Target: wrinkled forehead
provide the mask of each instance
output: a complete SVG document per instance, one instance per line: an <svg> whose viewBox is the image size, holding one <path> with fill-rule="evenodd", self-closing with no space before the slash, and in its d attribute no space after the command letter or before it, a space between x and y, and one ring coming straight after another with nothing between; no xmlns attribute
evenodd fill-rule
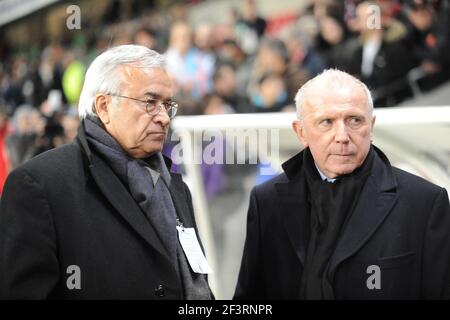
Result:
<svg viewBox="0 0 450 320"><path fill-rule="evenodd" d="M153 93L164 98L170 98L173 94L173 85L171 80L164 68L160 67L150 68L141 68L129 65L124 65L119 67L119 72L121 76L121 89L132 93L140 95L149 93Z"/></svg>
<svg viewBox="0 0 450 320"><path fill-rule="evenodd" d="M305 117L310 114L321 114L329 112L352 111L368 115L372 113L368 103L368 98L365 90L360 84L351 82L340 85L341 84L330 84L325 82L315 84L306 90L304 98L303 115Z"/></svg>

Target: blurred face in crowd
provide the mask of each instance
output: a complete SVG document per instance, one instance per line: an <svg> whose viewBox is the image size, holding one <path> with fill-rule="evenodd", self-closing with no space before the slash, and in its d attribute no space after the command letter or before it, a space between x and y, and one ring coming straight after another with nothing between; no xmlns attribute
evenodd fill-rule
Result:
<svg viewBox="0 0 450 320"><path fill-rule="evenodd" d="M231 66L227 65L221 65L217 71L218 75L215 79L214 84L215 89L220 95L225 96L230 96L234 94L236 90L236 76L235 72Z"/></svg>
<svg viewBox="0 0 450 320"><path fill-rule="evenodd" d="M254 20L257 16L257 9L256 4L254 0L248 0L244 2L243 15L246 20Z"/></svg>
<svg viewBox="0 0 450 320"><path fill-rule="evenodd" d="M46 124L44 119L37 110L29 110L31 111L25 112L18 117L16 125L17 127L17 131L22 134L27 134L34 133L38 135L43 135L45 128L45 124Z"/></svg>
<svg viewBox="0 0 450 320"><path fill-rule="evenodd" d="M234 65L238 65L241 61L245 59L245 55L241 49L236 45L238 44L230 43L224 43L223 45L218 48L219 57L224 60L234 64Z"/></svg>
<svg viewBox="0 0 450 320"><path fill-rule="evenodd" d="M64 116L62 120L62 125L64 130L64 134L67 140L67 141L71 141L75 139L77 134L79 123L79 118L74 116Z"/></svg>
<svg viewBox="0 0 450 320"><path fill-rule="evenodd" d="M228 113L229 107L227 107L223 100L218 96L216 95L212 95L205 105L205 108L203 113L206 115L213 115L224 114Z"/></svg>
<svg viewBox="0 0 450 320"><path fill-rule="evenodd" d="M162 150L168 129L170 118L163 107L157 115L151 115L146 112L146 103L125 98L114 97L102 94L98 94L95 101L96 111L109 134L115 139L128 154L134 158L145 158ZM119 95L133 98L145 101L151 99L156 99L164 101L169 101L173 94L173 90L171 81L165 70L161 68L143 69L130 66L124 66L119 69L122 81L122 83Z"/></svg>
<svg viewBox="0 0 450 320"><path fill-rule="evenodd" d="M138 45L141 45L151 49L154 49L156 41L156 40L152 34L151 33L144 30L140 30L135 34L133 42Z"/></svg>
<svg viewBox="0 0 450 320"><path fill-rule="evenodd" d="M195 33L194 40L195 44L199 49L207 51L211 49L211 43L212 27L207 24L201 24L196 28Z"/></svg>
<svg viewBox="0 0 450 320"><path fill-rule="evenodd" d="M266 106L271 106L275 104L278 100L281 95L286 91L284 82L282 77L275 74L268 77L261 83L260 88L260 93Z"/></svg>
<svg viewBox="0 0 450 320"><path fill-rule="evenodd" d="M370 148L375 117L374 118L367 102L367 96L362 86L354 81L350 80L337 86L324 82L316 83L306 90L301 111L301 120L294 121L293 125L294 129L302 143L310 149L316 164L322 172L330 178L345 174L351 173L362 164L366 157Z"/></svg>
<svg viewBox="0 0 450 320"><path fill-rule="evenodd" d="M264 70L276 73L282 73L287 69L287 64L283 57L279 55L276 51L272 50L267 44L262 44L259 50L258 55L258 65Z"/></svg>
<svg viewBox="0 0 450 320"><path fill-rule="evenodd" d="M430 6L423 5L415 8L409 14L409 19L412 24L419 30L421 31L425 31L429 29L433 23L434 11L432 7Z"/></svg>
<svg viewBox="0 0 450 320"><path fill-rule="evenodd" d="M181 22L174 24L174 25L171 30L170 39L170 47L174 48L182 54L184 54L188 51L191 46L191 39L192 35L190 27L187 24Z"/></svg>
<svg viewBox="0 0 450 320"><path fill-rule="evenodd" d="M343 31L342 26L333 18L329 17L325 17L320 20L320 22L321 34L325 41L329 42L328 43L333 45L338 44L342 41L343 37Z"/></svg>
<svg viewBox="0 0 450 320"><path fill-rule="evenodd" d="M374 21L374 16L376 13L374 10L376 4L372 2L362 2L357 6L356 11L356 17L355 26L358 32L362 33L366 33L372 31L376 31L380 29L377 29L372 27L372 23L370 23Z"/></svg>
<svg viewBox="0 0 450 320"><path fill-rule="evenodd" d="M331 1L315 0L312 1L313 7L313 13L316 18L320 19L326 16L327 16L327 8L330 4Z"/></svg>

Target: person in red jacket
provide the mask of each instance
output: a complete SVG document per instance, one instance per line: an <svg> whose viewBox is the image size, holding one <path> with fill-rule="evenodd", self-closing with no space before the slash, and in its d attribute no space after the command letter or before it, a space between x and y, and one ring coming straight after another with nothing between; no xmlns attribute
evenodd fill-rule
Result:
<svg viewBox="0 0 450 320"><path fill-rule="evenodd" d="M8 120L5 106L0 103L0 195L2 192L4 183L8 174L8 161L6 153L5 146L4 142L7 135L11 132L11 128L8 122Z"/></svg>

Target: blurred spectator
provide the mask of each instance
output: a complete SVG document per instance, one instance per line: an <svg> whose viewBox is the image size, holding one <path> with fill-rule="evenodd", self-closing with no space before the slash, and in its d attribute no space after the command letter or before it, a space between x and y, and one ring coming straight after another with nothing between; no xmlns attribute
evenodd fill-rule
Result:
<svg viewBox="0 0 450 320"><path fill-rule="evenodd" d="M262 41L249 79L248 92L249 98L259 91L262 78L268 74L272 73L277 74L283 78L285 82L287 97L287 101L293 101L298 88L306 82L309 78L309 74L297 65L289 65L289 54L285 44L280 39L272 38L267 38Z"/></svg>
<svg viewBox="0 0 450 320"><path fill-rule="evenodd" d="M322 72L326 67L326 61L319 51L317 51L314 45L314 40L310 38L309 34L300 30L297 26L287 31L286 35L283 37L289 51L289 60L291 65L295 68L300 68L304 70L312 77Z"/></svg>
<svg viewBox="0 0 450 320"><path fill-rule="evenodd" d="M61 124L62 124L64 134L64 138L63 143L68 143L72 141L76 138L78 132L78 128L80 123L76 107L70 107L64 114L62 118Z"/></svg>
<svg viewBox="0 0 450 320"><path fill-rule="evenodd" d="M63 111L64 105L63 105L60 92L56 90L49 91L48 99L43 102L40 107L41 114L43 117L45 124L44 131L41 138L45 149L50 149L62 145L64 140L64 135L63 128L61 124L61 120L63 115Z"/></svg>
<svg viewBox="0 0 450 320"><path fill-rule="evenodd" d="M400 101L410 94L406 76L414 65L407 48L402 41L396 25L392 28L387 28L381 25L377 26L368 23L373 20L374 11L372 7L377 5L374 2L366 1L358 5L356 11L356 27L359 34L358 38L351 38L345 45L346 57L341 57L345 60L336 63L345 70L363 80L373 92L375 105L379 107L390 105Z"/></svg>
<svg viewBox="0 0 450 320"><path fill-rule="evenodd" d="M208 94L204 96L204 97L201 104L202 114L207 115L211 115L230 114L235 113L235 111L232 106L226 103L219 95L215 94Z"/></svg>
<svg viewBox="0 0 450 320"><path fill-rule="evenodd" d="M267 24L264 18L261 17L258 13L257 5L255 0L245 0L242 20L247 26L254 30L259 38L261 38L264 34L266 27Z"/></svg>
<svg viewBox="0 0 450 320"><path fill-rule="evenodd" d="M49 92L54 89L58 90L63 91L62 84L62 79L64 71L64 67L63 63L66 52L62 46L58 44L53 44L46 47L42 53L41 62L38 70L39 76L34 84L35 91L39 94L39 100L33 101L33 105L38 105L44 101L47 97Z"/></svg>
<svg viewBox="0 0 450 320"><path fill-rule="evenodd" d="M4 77L4 80L2 84L2 92L5 102L12 106L13 110L20 104L24 103L24 98L22 90L22 86L24 81L24 78L27 73L28 68L27 67L26 61L22 56L18 56L13 58L10 64Z"/></svg>
<svg viewBox="0 0 450 320"><path fill-rule="evenodd" d="M119 21L120 17L120 13L122 10L121 1L117 0L111 0L108 4L108 5L102 17L104 23L106 24L115 22Z"/></svg>
<svg viewBox="0 0 450 320"><path fill-rule="evenodd" d="M7 113L7 108L5 102L0 100L0 195L1 195L4 183L8 174L9 170L8 159L7 160L5 141L7 135L11 133L11 128L9 124Z"/></svg>
<svg viewBox="0 0 450 320"><path fill-rule="evenodd" d="M275 73L271 73L266 75L261 78L259 86L258 91L254 92L251 97L251 101L255 112L278 112L283 110L283 108L287 106L288 102L286 85L283 78L279 74Z"/></svg>
<svg viewBox="0 0 450 320"><path fill-rule="evenodd" d="M239 95L244 96L247 94L247 88L249 80L250 75L254 64L254 57L248 57L245 53L240 47L234 40L226 40L220 47L217 51L219 61L226 64L229 63L234 67L236 75L237 89Z"/></svg>
<svg viewBox="0 0 450 320"><path fill-rule="evenodd" d="M245 0L244 2L242 15L236 22L236 34L237 40L241 48L248 54L254 54L258 48L259 39L263 36L266 28L267 24L265 19L258 15L256 1L254 0Z"/></svg>
<svg viewBox="0 0 450 320"><path fill-rule="evenodd" d="M37 110L27 105L22 105L16 111L13 120L14 129L13 133L6 138L6 146L9 164L9 169L12 170L21 164L38 154L48 149L43 138L45 131L45 121Z"/></svg>
<svg viewBox="0 0 450 320"><path fill-rule="evenodd" d="M318 20L328 16L338 17L336 16L342 17L344 16L345 8L345 1L327 0L312 0L310 4L306 9L304 15L310 15L314 16Z"/></svg>
<svg viewBox="0 0 450 320"><path fill-rule="evenodd" d="M222 64L217 67L217 69L213 77L214 87L214 92L217 96L221 98L223 102L230 106L235 112L242 113L249 112L250 110L248 101L245 96L240 94L237 89L237 76L235 71L231 64Z"/></svg>
<svg viewBox="0 0 450 320"><path fill-rule="evenodd" d="M336 18L330 16L326 16L320 19L320 33L318 37L317 44L317 48L324 58L328 68L340 68L340 62L344 60L350 53L345 51L345 42L347 39L347 35L344 23Z"/></svg>
<svg viewBox="0 0 450 320"><path fill-rule="evenodd" d="M212 45L212 33L213 31L211 25L204 23L202 23L195 28L194 39L194 44L199 50L205 54L212 54L213 50Z"/></svg>
<svg viewBox="0 0 450 320"><path fill-rule="evenodd" d="M155 32L149 28L145 27L141 27L141 28L137 30L133 37L133 44L141 45L153 50L157 49L157 40Z"/></svg>
<svg viewBox="0 0 450 320"><path fill-rule="evenodd" d="M318 35L320 30L319 21L315 16L309 15L301 15L298 20L294 26L294 30L306 34L310 40L313 46L315 43L315 39L316 39Z"/></svg>
<svg viewBox="0 0 450 320"><path fill-rule="evenodd" d="M446 0L441 1L419 0L407 0L404 9L408 19L408 38L416 62L429 77L424 81L425 90L431 88L441 83L441 82L449 79L450 55L449 56L450 46L450 3Z"/></svg>
<svg viewBox="0 0 450 320"><path fill-rule="evenodd" d="M178 22L173 25L171 29L169 47L166 53L167 65L167 70L173 78L178 86L179 92L182 96L186 95L196 100L198 100L205 94L211 91L212 87L212 76L214 69L214 60L212 55L203 52L193 46L191 42L192 38L191 28L185 22Z"/></svg>

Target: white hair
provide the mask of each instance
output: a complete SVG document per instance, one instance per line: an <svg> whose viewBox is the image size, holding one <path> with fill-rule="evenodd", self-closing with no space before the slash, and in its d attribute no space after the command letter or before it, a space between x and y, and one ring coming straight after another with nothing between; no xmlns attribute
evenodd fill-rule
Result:
<svg viewBox="0 0 450 320"><path fill-rule="evenodd" d="M350 85L355 83L361 86L365 92L367 97L367 103L370 113L372 113L374 108L372 96L367 86L361 81L355 77L347 73L337 69L327 69L312 79L306 82L298 91L295 97L295 102L297 113L298 118L302 121L302 112L305 102L305 97L307 90L311 90L313 87L319 83L324 83L331 88L342 88Z"/></svg>
<svg viewBox="0 0 450 320"><path fill-rule="evenodd" d="M95 95L99 93L110 94L120 94L119 90L122 83L122 79L118 70L120 66L127 65L139 68L147 69L154 68L165 68L165 62L164 56L146 47L138 45L120 45L109 49L96 57L87 70L82 90L80 96L78 108L78 113L81 120L88 115L97 116L95 112L94 103Z"/></svg>

